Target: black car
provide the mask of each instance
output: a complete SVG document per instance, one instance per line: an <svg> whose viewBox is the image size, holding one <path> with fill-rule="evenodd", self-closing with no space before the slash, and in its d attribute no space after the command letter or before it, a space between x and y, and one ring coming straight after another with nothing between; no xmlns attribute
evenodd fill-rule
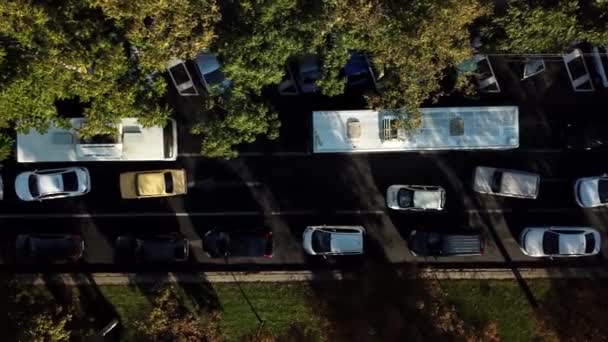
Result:
<svg viewBox="0 0 608 342"><path fill-rule="evenodd" d="M141 237L123 236L119 236L116 241L116 250L117 256L120 260L133 261L143 263L166 263L183 262L187 260L189 256L189 240L173 235L163 235L161 236Z"/></svg>
<svg viewBox="0 0 608 342"><path fill-rule="evenodd" d="M273 253L273 243L272 232L266 228L261 228L249 230L239 229L229 229L215 228L206 233L203 239L203 248L211 258L231 256L236 257L264 257L271 258Z"/></svg>
<svg viewBox="0 0 608 342"><path fill-rule="evenodd" d="M85 244L81 237L77 235L55 234L39 235L19 235L16 239L16 256L18 262L77 262L82 258L85 250Z"/></svg>
<svg viewBox="0 0 608 342"><path fill-rule="evenodd" d="M567 149L589 150L592 149L604 148L608 146L608 123L588 122L584 123L571 123L567 124L564 130L564 139Z"/></svg>
<svg viewBox="0 0 608 342"><path fill-rule="evenodd" d="M484 250L484 241L480 234L474 234L466 233L458 234L418 231L414 230L410 235L408 242L408 247L413 255L418 256L473 256L482 255Z"/></svg>

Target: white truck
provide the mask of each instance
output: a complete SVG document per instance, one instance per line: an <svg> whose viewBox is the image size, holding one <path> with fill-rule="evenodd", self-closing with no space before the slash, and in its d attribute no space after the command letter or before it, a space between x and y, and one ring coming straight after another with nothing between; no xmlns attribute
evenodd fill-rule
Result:
<svg viewBox="0 0 608 342"><path fill-rule="evenodd" d="M44 134L32 129L27 133L17 135L17 161L22 163L45 162L72 162L95 161L171 161L177 159L177 126L175 120L171 119L165 127L144 127L138 123L137 118L123 118L118 126L116 135L95 137L90 139L82 139L78 134L78 129L85 122L86 118L75 118L71 120L72 129L66 129L52 126Z"/></svg>
<svg viewBox="0 0 608 342"><path fill-rule="evenodd" d="M312 153L357 153L411 151L444 150L452 150L513 149L519 146L518 106L498 106L496 107L467 107L421 108L422 122L420 127L410 130L400 128L398 123L402 114L397 111L383 110L318 111L312 113Z"/></svg>

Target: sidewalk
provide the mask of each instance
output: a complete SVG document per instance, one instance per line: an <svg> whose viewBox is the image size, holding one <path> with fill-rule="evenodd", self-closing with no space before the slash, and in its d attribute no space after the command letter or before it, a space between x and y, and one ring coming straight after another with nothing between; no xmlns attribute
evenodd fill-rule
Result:
<svg viewBox="0 0 608 342"><path fill-rule="evenodd" d="M57 274L44 278L39 274L19 274L14 276L18 281L35 285L44 285L47 280L61 282L67 285L77 285L87 283L91 278L97 285L127 285L151 283L197 283L206 282L215 283L244 282L302 282L352 280L365 275L365 273L330 271L313 272L309 271L275 271L250 273L244 272L207 272L185 273L94 273L87 277L82 274ZM426 268L416 272L395 270L401 277L412 279L437 279L441 280L478 279L512 280L517 278L511 269L462 269L435 269ZM544 269L518 269L518 275L524 279L563 279L586 278L594 279L603 278L608 278L608 268L546 268Z"/></svg>

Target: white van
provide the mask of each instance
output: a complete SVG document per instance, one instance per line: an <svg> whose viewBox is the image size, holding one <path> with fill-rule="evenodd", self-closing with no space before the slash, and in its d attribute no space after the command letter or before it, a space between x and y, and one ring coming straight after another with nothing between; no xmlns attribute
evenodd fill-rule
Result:
<svg viewBox="0 0 608 342"><path fill-rule="evenodd" d="M536 199L539 191L540 175L528 172L488 167L479 166L474 170L473 183L473 191L480 193L511 197L531 199Z"/></svg>

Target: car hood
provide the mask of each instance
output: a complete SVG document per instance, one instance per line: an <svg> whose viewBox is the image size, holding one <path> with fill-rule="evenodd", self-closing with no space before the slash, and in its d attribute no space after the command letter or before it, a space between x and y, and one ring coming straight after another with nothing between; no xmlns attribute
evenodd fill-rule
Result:
<svg viewBox="0 0 608 342"><path fill-rule="evenodd" d="M436 209L441 208L442 197L440 191L416 191L414 194L414 207L426 209Z"/></svg>
<svg viewBox="0 0 608 342"><path fill-rule="evenodd" d="M220 68L221 66L218 59L216 54L208 53L201 53L196 57L195 62L203 75L208 74Z"/></svg>
<svg viewBox="0 0 608 342"><path fill-rule="evenodd" d="M30 172L25 172L20 174L16 177L15 184L15 191L18 197L23 200L29 201L33 200L33 198L30 193L28 183L28 179L31 174Z"/></svg>
<svg viewBox="0 0 608 342"><path fill-rule="evenodd" d="M601 204L598 191L598 185L599 179L595 178L593 179L584 179L579 182L578 187L578 196L581 202L585 206L596 206Z"/></svg>
<svg viewBox="0 0 608 342"><path fill-rule="evenodd" d="M361 234L332 234L330 244L331 251L336 253L353 252L361 252L363 247L363 242Z"/></svg>

